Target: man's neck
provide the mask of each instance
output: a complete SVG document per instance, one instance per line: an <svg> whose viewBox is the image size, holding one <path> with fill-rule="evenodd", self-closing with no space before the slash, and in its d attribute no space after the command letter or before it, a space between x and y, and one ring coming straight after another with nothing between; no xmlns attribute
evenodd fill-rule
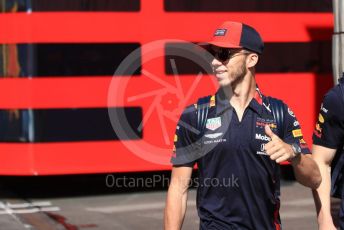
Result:
<svg viewBox="0 0 344 230"><path fill-rule="evenodd" d="M256 82L254 76L248 74L246 75L245 75L242 81L232 84L231 87L226 88L222 89L224 90L226 95L229 100L230 104L237 110L238 109L243 110L247 107L254 96L255 95L256 87Z"/></svg>

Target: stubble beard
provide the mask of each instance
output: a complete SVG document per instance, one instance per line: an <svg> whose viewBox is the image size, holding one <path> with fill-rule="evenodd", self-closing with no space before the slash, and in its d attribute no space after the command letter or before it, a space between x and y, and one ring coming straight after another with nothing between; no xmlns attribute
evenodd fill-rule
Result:
<svg viewBox="0 0 344 230"><path fill-rule="evenodd" d="M230 83L232 84L230 84L232 88L235 88L235 86L242 82L244 80L245 76L247 73L246 63L244 61L241 66L236 70L238 71L233 72L232 75L232 79L235 79Z"/></svg>

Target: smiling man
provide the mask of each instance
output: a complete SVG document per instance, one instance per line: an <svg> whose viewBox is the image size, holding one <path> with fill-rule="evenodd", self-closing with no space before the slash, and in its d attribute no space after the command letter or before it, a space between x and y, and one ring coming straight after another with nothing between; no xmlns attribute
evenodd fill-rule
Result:
<svg viewBox="0 0 344 230"><path fill-rule="evenodd" d="M197 182L198 189L197 196L197 207L200 220L200 229L246 229L265 230L280 229L279 208L279 193L280 189L279 180L279 163L286 160L290 160L299 183L315 189L320 183L321 179L318 167L309 155L309 151L303 139L301 129L294 114L287 105L282 104L284 120L281 136L276 135L278 130L277 123L272 113L269 98L263 95L258 88L255 78L255 68L263 51L264 45L259 33L253 28L245 24L234 22L225 22L216 30L212 39L207 45L213 56L211 63L215 77L220 85L219 89L209 100L204 130L197 130L200 113L200 104L192 105L186 108L181 116L177 127L175 139L175 152L171 160L173 165L171 183L168 191L165 212L165 229L181 229L186 210L188 188L193 167L197 163L199 176Z"/></svg>

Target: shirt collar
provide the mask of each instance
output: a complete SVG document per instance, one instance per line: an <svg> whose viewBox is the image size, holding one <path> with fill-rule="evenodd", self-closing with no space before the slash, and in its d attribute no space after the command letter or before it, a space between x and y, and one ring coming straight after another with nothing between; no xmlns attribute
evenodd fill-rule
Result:
<svg viewBox="0 0 344 230"><path fill-rule="evenodd" d="M259 87L258 86L257 84L255 94L249 105L250 109L251 108L261 116L262 116L263 108L263 97L264 97L260 91Z"/></svg>
<svg viewBox="0 0 344 230"><path fill-rule="evenodd" d="M228 109L232 109L232 107L229 102L222 88L220 88L217 92L215 97L216 105L216 115L220 115L227 111ZM260 91L257 84L254 97L253 97L248 106L248 107L252 109L256 112L261 116L263 111L263 96Z"/></svg>

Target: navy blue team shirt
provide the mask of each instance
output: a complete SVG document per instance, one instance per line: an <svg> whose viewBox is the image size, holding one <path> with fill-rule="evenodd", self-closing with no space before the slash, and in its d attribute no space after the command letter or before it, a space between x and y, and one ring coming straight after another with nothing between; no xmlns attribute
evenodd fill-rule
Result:
<svg viewBox="0 0 344 230"><path fill-rule="evenodd" d="M344 100L339 85L337 85L328 92L324 97L323 102L321 105L318 119L313 135L313 142L314 144L333 149L337 149L335 158L340 156L337 154L344 154L343 150L344 142ZM342 200L340 212L340 229L344 230L344 190L343 188L341 194ZM340 78L340 84L344 84L344 78ZM339 182L340 186L344 186L344 181Z"/></svg>
<svg viewBox="0 0 344 230"><path fill-rule="evenodd" d="M195 129L197 120L197 105L192 105L186 108L182 114L178 123L174 140L175 141L174 152L171 161L175 167L184 166L193 167L196 163L198 167L198 177L194 183L197 187L197 208L200 219L200 229L237 229L274 230L281 229L279 214L280 203L279 198L280 185L279 180L279 165L268 157L264 150L264 144L268 143L270 139L265 133L264 127L267 123L275 134L277 131L277 126L270 109L267 97L263 96L257 87L255 95L244 112L241 122L239 121L235 110L230 104L221 89L211 98L204 136L200 136ZM285 116L283 141L290 144L295 143L299 144L304 154L310 153L302 134L300 126L292 110L285 104Z"/></svg>

